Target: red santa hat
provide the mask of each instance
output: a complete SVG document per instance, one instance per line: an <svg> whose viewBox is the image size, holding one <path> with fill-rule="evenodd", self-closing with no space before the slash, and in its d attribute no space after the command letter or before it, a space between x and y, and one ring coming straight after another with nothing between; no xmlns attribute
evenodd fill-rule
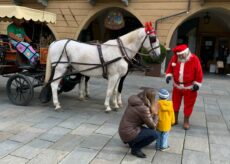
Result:
<svg viewBox="0 0 230 164"><path fill-rule="evenodd" d="M182 44L177 46L173 49L173 52L178 55L184 54L189 52L189 49L187 45L186 44Z"/></svg>

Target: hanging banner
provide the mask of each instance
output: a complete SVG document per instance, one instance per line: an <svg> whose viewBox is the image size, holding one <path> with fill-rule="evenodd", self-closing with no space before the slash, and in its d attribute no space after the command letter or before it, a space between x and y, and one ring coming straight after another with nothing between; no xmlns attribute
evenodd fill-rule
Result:
<svg viewBox="0 0 230 164"><path fill-rule="evenodd" d="M112 30L118 30L124 27L125 25L124 19L122 13L120 11L116 10L110 10L106 16L104 23L105 27Z"/></svg>

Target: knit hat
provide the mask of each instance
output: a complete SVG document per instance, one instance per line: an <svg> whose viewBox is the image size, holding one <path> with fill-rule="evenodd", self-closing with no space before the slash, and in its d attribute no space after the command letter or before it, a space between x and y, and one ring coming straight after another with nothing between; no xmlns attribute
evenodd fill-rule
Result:
<svg viewBox="0 0 230 164"><path fill-rule="evenodd" d="M186 55L189 51L189 49L187 45L186 44L182 44L177 46L173 49L173 52L178 55L185 54L186 52Z"/></svg>
<svg viewBox="0 0 230 164"><path fill-rule="evenodd" d="M162 99L168 99L169 97L169 92L165 89L160 89L158 93L159 97Z"/></svg>

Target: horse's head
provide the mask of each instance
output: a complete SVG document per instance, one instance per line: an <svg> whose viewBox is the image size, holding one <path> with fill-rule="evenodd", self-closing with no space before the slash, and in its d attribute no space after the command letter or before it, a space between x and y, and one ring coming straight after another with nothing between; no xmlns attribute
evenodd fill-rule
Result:
<svg viewBox="0 0 230 164"><path fill-rule="evenodd" d="M160 43L157 37L156 38L156 33L153 27L152 28L152 23L150 22L146 22L145 27L145 37L143 41L142 46L147 49L148 53L152 56L150 57L155 57L160 55L161 51L160 50Z"/></svg>

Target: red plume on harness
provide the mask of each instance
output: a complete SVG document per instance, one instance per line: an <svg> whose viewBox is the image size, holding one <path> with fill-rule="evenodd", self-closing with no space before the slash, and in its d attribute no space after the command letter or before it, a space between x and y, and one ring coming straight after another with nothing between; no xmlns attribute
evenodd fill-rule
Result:
<svg viewBox="0 0 230 164"><path fill-rule="evenodd" d="M145 30L146 34L149 34L147 35L154 33L155 35L155 31L153 27L152 28L152 23L150 22L146 22L145 25Z"/></svg>

